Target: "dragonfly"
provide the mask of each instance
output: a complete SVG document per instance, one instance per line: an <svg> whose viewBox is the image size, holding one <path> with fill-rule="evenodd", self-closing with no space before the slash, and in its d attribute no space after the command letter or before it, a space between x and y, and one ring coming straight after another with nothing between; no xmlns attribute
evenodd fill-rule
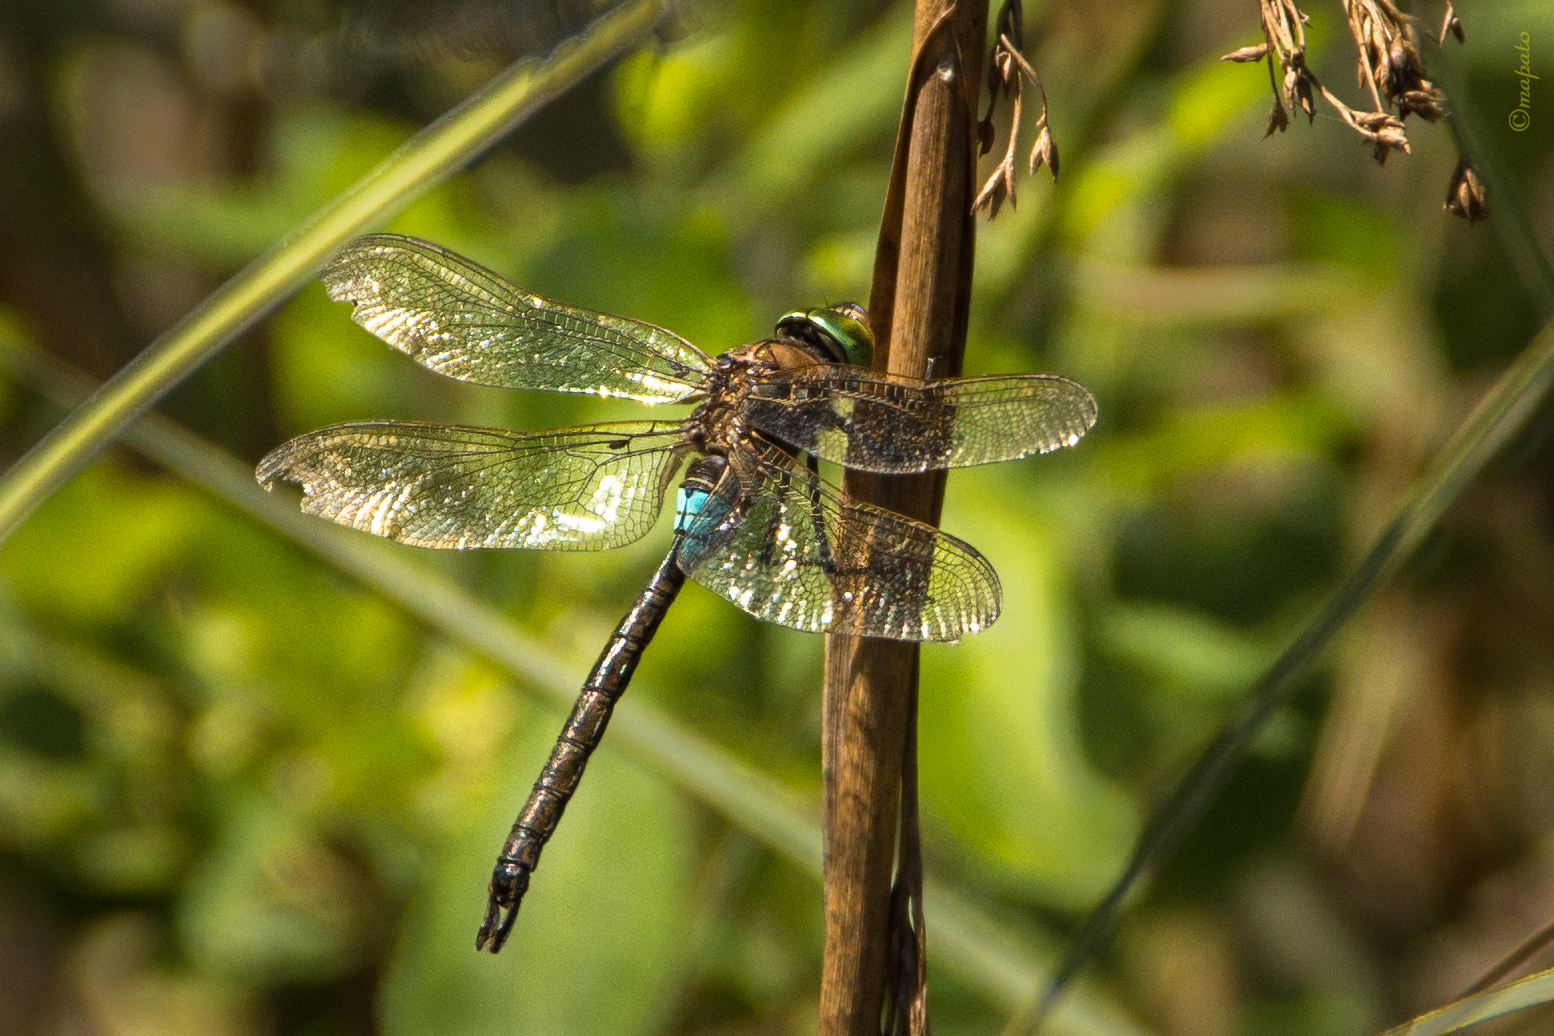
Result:
<svg viewBox="0 0 1554 1036"><path fill-rule="evenodd" d="M850 497L819 475L819 460L881 474L915 473L1003 461L1075 445L1097 420L1096 401L1082 385L1056 374L1020 374L924 381L871 371L873 340L865 310L852 303L787 313L773 336L711 356L676 334L650 323L563 304L518 287L468 259L415 238L378 233L350 242L321 273L331 300L353 303L354 322L434 372L475 384L628 398L646 404L694 404L679 421L610 422L534 432L402 421L354 422L327 427L286 442L260 461L255 475L267 489L284 480L301 485L303 511L401 543L440 549L501 548L596 550L631 544L653 528L680 467L670 550L606 643L497 859L476 947L498 953L509 936L532 875L642 655L687 577L759 619L803 631L948 643L990 627L1001 610L1001 587L993 567L971 545L934 527Z"/></svg>

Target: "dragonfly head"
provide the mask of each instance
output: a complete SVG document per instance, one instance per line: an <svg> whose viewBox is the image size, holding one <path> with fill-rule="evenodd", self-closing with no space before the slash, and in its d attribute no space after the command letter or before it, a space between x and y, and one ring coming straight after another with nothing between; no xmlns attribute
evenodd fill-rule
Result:
<svg viewBox="0 0 1554 1036"><path fill-rule="evenodd" d="M835 306L790 312L778 321L775 331L818 351L829 361L868 368L872 365L873 339L866 310L855 303L842 303Z"/></svg>

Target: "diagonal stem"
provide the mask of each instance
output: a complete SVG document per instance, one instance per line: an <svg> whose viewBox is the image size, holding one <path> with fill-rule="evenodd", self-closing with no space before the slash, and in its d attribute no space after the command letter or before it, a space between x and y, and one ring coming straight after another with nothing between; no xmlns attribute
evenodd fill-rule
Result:
<svg viewBox="0 0 1554 1036"><path fill-rule="evenodd" d="M300 287L338 246L355 234L388 218L428 189L447 179L550 101L647 35L666 10L666 0L629 0L541 61L519 61L419 133L289 236L241 270L174 327L162 335L37 443L0 481L0 545L48 497L157 400Z"/></svg>
<svg viewBox="0 0 1554 1036"><path fill-rule="evenodd" d="M1136 884L1175 852L1245 757L1248 748L1270 714L1288 702L1331 640L1378 587L1388 580L1434 530L1448 507L1543 403L1554 383L1554 321L1549 322L1465 423L1344 583L1256 684L1239 716L1223 729L1164 801L1156 808L1122 874L1083 925L1039 1002L1010 1026L1010 1032L1035 1032L1065 989L1110 937L1122 902Z"/></svg>

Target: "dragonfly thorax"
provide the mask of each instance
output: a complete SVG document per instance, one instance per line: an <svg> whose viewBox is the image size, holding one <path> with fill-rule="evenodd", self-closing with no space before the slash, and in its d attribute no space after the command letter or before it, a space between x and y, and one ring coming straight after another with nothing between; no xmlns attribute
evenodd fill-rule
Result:
<svg viewBox="0 0 1554 1036"><path fill-rule="evenodd" d="M746 403L754 387L768 376L783 371L830 363L818 350L794 339L766 339L729 350L718 357L705 379L706 399L690 417L696 447L704 452L726 453L749 434Z"/></svg>

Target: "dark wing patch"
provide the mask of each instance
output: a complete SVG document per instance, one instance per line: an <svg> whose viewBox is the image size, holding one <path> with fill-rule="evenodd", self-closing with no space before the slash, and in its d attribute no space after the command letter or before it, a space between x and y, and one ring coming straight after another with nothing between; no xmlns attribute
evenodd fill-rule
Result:
<svg viewBox="0 0 1554 1036"><path fill-rule="evenodd" d="M796 448L855 469L881 473L912 473L1005 461L1074 445L1093 426L1098 411L1092 394L1077 382L1051 374L1008 375L926 382L849 367L822 365L781 373L759 381L744 408L755 427Z"/></svg>

